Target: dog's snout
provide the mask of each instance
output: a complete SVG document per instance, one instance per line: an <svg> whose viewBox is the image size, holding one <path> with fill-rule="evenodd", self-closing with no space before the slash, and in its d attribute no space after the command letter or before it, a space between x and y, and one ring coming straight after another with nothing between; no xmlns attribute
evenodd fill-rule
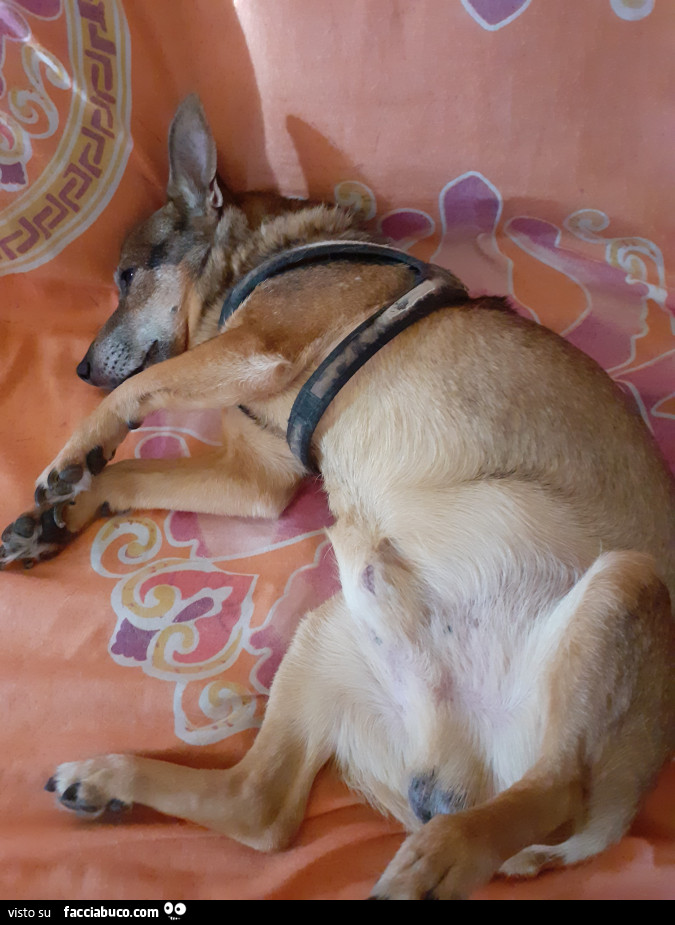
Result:
<svg viewBox="0 0 675 925"><path fill-rule="evenodd" d="M87 356L78 364L76 370L77 374L84 382L90 383L91 369L90 363Z"/></svg>

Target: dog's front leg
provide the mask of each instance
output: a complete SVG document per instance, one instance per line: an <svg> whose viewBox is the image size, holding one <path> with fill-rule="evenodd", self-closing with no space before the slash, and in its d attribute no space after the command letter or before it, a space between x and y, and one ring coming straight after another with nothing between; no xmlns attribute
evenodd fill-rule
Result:
<svg viewBox="0 0 675 925"><path fill-rule="evenodd" d="M300 480L300 466L279 438L260 431L252 445L239 441L196 457L176 459L132 459L108 466L91 483L90 489L80 493L71 501L57 502L23 514L4 531L0 557L2 565L18 559L26 567L57 554L98 517L131 510L148 509L179 510L228 516L276 518L283 512ZM253 449L266 442L272 443L274 455L257 455ZM245 418L253 429L257 425Z"/></svg>
<svg viewBox="0 0 675 925"><path fill-rule="evenodd" d="M20 515L2 534L0 567L18 559L27 566L57 553L103 509L111 512L156 507L240 516L276 516L283 510L302 473L284 443L262 432L237 409L229 416L235 419L226 446L201 458L177 461L134 460L103 468L132 423L139 422L151 411L162 407L231 405L281 390L293 373L291 365L281 357L263 352L252 336L233 332L141 373L121 385L103 401L97 410L81 425L61 453L40 478L36 492L37 509Z"/></svg>
<svg viewBox="0 0 675 925"><path fill-rule="evenodd" d="M72 532L78 532L101 512L114 513L142 509L170 509L227 516L276 518L283 512L305 471L284 442L277 434L262 429L239 409L229 409L225 412L226 424L224 445L197 456L175 459L132 459L108 466L92 482L91 488L66 505L63 512L66 524Z"/></svg>
<svg viewBox="0 0 675 925"><path fill-rule="evenodd" d="M310 788L319 769L330 759L333 747L325 719L325 709L317 706L323 697L324 673L317 658L322 623L335 608L335 598L305 617L275 677L263 724L251 749L237 766L227 770L193 769L158 760L122 755L110 755L60 765L46 786L65 807L91 819L106 811L118 811L135 802L146 805L160 812L195 822L260 850L276 850L287 846L302 821Z"/></svg>
<svg viewBox="0 0 675 925"><path fill-rule="evenodd" d="M287 385L295 374L293 364L283 357L266 349L255 333L237 328L201 345L189 352L147 369L127 380L105 398L99 407L80 425L53 462L45 469L36 482L36 503L70 500L89 486L92 478L100 473L130 429L137 427L149 413L161 409L175 407L231 407L277 393Z"/></svg>

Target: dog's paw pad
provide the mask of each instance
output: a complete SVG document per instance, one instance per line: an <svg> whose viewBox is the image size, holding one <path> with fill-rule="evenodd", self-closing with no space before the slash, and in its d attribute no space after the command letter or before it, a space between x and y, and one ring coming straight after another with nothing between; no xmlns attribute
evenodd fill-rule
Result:
<svg viewBox="0 0 675 925"><path fill-rule="evenodd" d="M14 532L20 537L26 539L31 538L37 526L36 522L32 516L28 514L24 514L16 520L12 526ZM3 541L7 540L3 533Z"/></svg>
<svg viewBox="0 0 675 925"><path fill-rule="evenodd" d="M61 765L47 782L44 789L50 793L54 793L59 805L80 815L90 818L98 817L105 812L119 814L131 808L132 801L125 798L128 787L127 760L124 756L108 756L102 758L70 763Z"/></svg>
<svg viewBox="0 0 675 925"><path fill-rule="evenodd" d="M63 469L58 475L59 481L63 483L71 486L80 481L84 473L81 465L77 464L73 464Z"/></svg>
<svg viewBox="0 0 675 925"><path fill-rule="evenodd" d="M93 476L98 475L104 468L108 461L104 454L102 446L98 445L89 451L86 456L86 464L89 471Z"/></svg>
<svg viewBox="0 0 675 925"><path fill-rule="evenodd" d="M99 795L91 788L84 788L79 781L69 785L61 794L59 798L61 805L68 809L77 813L91 817L100 815L105 810L106 806L105 802L102 802Z"/></svg>
<svg viewBox="0 0 675 925"><path fill-rule="evenodd" d="M71 463L61 469L53 468L46 475L41 476L36 486L34 496L36 505L40 507L48 503L63 502L71 500L79 493L88 489L91 484L92 474L97 474L94 470L77 463ZM99 464L94 460L94 469ZM100 472L103 466L96 471Z"/></svg>
<svg viewBox="0 0 675 925"><path fill-rule="evenodd" d="M130 805L116 798L111 799L106 802L104 797L94 787L88 787L79 782L74 782L60 796L59 801L64 807L79 814L94 818L105 812L117 814L130 809Z"/></svg>
<svg viewBox="0 0 675 925"><path fill-rule="evenodd" d="M0 552L0 568L19 560L25 568L30 568L36 563L52 557L73 539L74 535L67 527L64 514L66 502L23 514L3 531Z"/></svg>
<svg viewBox="0 0 675 925"><path fill-rule="evenodd" d="M83 467L78 464L73 464L68 466L59 472L54 469L49 473L47 481L47 487L48 491L52 496L63 497L72 495L74 488L81 480L84 473Z"/></svg>

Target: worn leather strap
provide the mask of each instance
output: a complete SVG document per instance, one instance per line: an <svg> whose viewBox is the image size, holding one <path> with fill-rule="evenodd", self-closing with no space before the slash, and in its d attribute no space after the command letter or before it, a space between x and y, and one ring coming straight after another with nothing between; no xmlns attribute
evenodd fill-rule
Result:
<svg viewBox="0 0 675 925"><path fill-rule="evenodd" d="M450 272L433 264L429 264L393 247L366 242L338 240L319 242L291 249L264 262L244 276L228 293L221 312L220 326L230 317L260 283L287 270L318 263L349 259L410 266L415 272L415 284L407 293L376 311L338 344L301 388L292 407L287 428L287 441L291 450L307 469L318 471L311 454L311 441L317 425L331 402L346 383L370 358L405 328L438 309L464 303L468 296L466 287Z"/></svg>
<svg viewBox="0 0 675 925"><path fill-rule="evenodd" d="M428 264L394 247L363 241L354 241L339 239L334 239L300 246L289 249L268 259L254 268L238 281L226 295L221 311L219 322L219 328L228 320L261 282L289 270L322 262L348 259L357 260L370 260L374 262L407 265L421 273ZM460 281L452 277L458 287L463 287Z"/></svg>
<svg viewBox="0 0 675 925"><path fill-rule="evenodd" d="M331 402L346 383L371 357L397 335L414 323L438 309L464 303L467 299L467 291L447 271L432 265L426 265L427 272L422 274L416 285L402 297L378 310L339 343L301 388L292 406L287 428L287 443L294 454L309 470L318 471L311 453L311 441L317 425Z"/></svg>

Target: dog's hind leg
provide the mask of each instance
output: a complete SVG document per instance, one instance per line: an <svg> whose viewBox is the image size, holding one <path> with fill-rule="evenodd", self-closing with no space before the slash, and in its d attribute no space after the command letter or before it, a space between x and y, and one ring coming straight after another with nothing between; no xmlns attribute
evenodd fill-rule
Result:
<svg viewBox="0 0 675 925"><path fill-rule="evenodd" d="M532 873L544 866L572 863L597 853L622 836L636 813L639 803L672 748L675 693L672 672L675 638L667 589L655 572L650 557L637 553L619 552L602 555L548 617L548 656L542 659L539 709L547 720L539 758L523 778L484 803L453 815L437 815L407 839L375 888L374 898L464 898L499 870L512 874Z"/></svg>
<svg viewBox="0 0 675 925"><path fill-rule="evenodd" d="M274 679L265 718L253 746L239 764L228 770L205 770L189 768L157 760L123 755L112 755L60 765L45 789L54 792L61 804L84 816L95 817L107 809L114 811L138 802L158 811L203 825L260 850L277 850L288 844L300 825L311 786L321 766L331 757L332 743L329 725L324 725L324 713L316 707L322 698L323 674L317 654L321 647L318 629L334 607L335 598L304 618Z"/></svg>

